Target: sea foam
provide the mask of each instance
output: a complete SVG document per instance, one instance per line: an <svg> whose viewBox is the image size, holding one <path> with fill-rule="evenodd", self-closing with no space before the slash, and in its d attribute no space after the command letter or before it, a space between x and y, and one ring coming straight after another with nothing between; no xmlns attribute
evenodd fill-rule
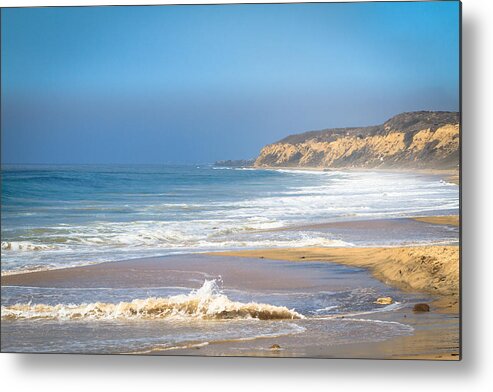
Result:
<svg viewBox="0 0 493 392"><path fill-rule="evenodd" d="M56 247L44 244L37 244L26 241L1 241L1 249L5 251L36 251L51 250Z"/></svg>
<svg viewBox="0 0 493 392"><path fill-rule="evenodd" d="M42 319L61 320L65 321L72 320L153 319L186 318L206 320L239 319L277 320L286 319L303 319L303 315L286 307L253 302L245 303L232 301L221 291L216 280L206 280L201 288L193 291L186 295L179 295L162 298L151 297L144 299L136 299L130 302L108 303L97 302L85 304L59 304L55 305L39 304L33 305L29 303L6 306L1 306L2 320Z"/></svg>
<svg viewBox="0 0 493 392"><path fill-rule="evenodd" d="M365 219L454 214L459 210L458 186L450 186L435 177L401 173L342 171L252 170L212 170L207 168L163 166L158 168L138 167L37 168L32 171L18 170L7 171L4 179L6 189L19 189L13 193L7 193L2 201L2 238L1 251L3 271L22 271L42 268L49 269L103 262L186 253L262 248L354 246L344 231L334 236L331 229L282 231L278 229L321 223ZM22 198L34 188L40 194L30 199ZM85 197L96 191L93 185L98 183L97 198ZM448 241L452 235L441 235L435 240ZM414 242L421 243L429 237L422 236ZM362 245L374 245L377 240L373 239ZM39 183L41 173L44 181Z"/></svg>

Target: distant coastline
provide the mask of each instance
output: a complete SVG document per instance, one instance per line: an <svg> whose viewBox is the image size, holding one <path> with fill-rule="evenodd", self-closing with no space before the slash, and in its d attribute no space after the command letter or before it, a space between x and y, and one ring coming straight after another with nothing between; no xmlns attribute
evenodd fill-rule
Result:
<svg viewBox="0 0 493 392"><path fill-rule="evenodd" d="M327 129L290 135L279 141L263 147L255 160L242 159L215 161L215 167L245 167L311 170L337 169L341 170L368 169L438 171L442 174L448 171L451 182L458 183L459 160L460 120L458 112L443 112L422 111L403 113L395 116L378 126Z"/></svg>
<svg viewBox="0 0 493 392"><path fill-rule="evenodd" d="M216 167L298 170L328 171L335 170L357 171L372 170L399 171L439 175L449 182L459 185L460 135L460 120L458 112L443 112L422 111L403 113L395 116L378 126L327 129L290 135L277 142L264 146L255 159L222 160L214 163Z"/></svg>
<svg viewBox="0 0 493 392"><path fill-rule="evenodd" d="M223 166L214 164L215 167L244 168L251 168L259 170L288 170L305 172L310 171L330 172L331 171L345 171L352 172L350 171L365 172L365 171L372 172L379 171L383 172L396 173L400 172L405 173L426 174L440 176L445 181L456 185L460 185L460 172L459 168L451 169L428 169L420 168L422 169L406 168L392 168L382 167L374 168L352 167L340 167L334 168L303 166L266 166L260 167L252 165L225 165Z"/></svg>
<svg viewBox="0 0 493 392"><path fill-rule="evenodd" d="M235 160L221 160L214 162L214 166L217 167L251 167L255 164L255 159L239 159Z"/></svg>

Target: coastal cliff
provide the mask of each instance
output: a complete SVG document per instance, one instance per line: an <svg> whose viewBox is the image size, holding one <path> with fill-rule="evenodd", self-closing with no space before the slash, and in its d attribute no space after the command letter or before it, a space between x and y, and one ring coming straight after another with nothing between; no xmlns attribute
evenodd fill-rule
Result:
<svg viewBox="0 0 493 392"><path fill-rule="evenodd" d="M393 117L381 125L364 127L340 128L306 132L289 136L277 142L263 147L253 166L260 167L311 167L326 168L349 167L360 168L408 168L431 169L450 169L457 168L459 161L459 112L432 112L423 111L403 113Z"/></svg>

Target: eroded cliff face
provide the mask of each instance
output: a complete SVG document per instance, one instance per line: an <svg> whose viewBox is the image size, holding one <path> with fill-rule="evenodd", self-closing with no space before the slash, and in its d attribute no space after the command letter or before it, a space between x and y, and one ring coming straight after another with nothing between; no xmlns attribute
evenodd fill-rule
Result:
<svg viewBox="0 0 493 392"><path fill-rule="evenodd" d="M329 167L396 168L456 168L459 162L459 120L458 113L446 112L415 112L398 115L379 126L359 128L331 129L290 136L278 142L264 147L253 165L259 167Z"/></svg>

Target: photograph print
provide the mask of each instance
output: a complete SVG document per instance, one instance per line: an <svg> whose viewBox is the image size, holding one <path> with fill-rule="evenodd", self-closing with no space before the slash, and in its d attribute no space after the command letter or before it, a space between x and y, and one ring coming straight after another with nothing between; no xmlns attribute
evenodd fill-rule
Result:
<svg viewBox="0 0 493 392"><path fill-rule="evenodd" d="M51 353L310 358L461 360L460 275L460 159L461 155L460 70L461 4L457 1L348 2L255 4L1 8L1 351L5 353Z"/></svg>

